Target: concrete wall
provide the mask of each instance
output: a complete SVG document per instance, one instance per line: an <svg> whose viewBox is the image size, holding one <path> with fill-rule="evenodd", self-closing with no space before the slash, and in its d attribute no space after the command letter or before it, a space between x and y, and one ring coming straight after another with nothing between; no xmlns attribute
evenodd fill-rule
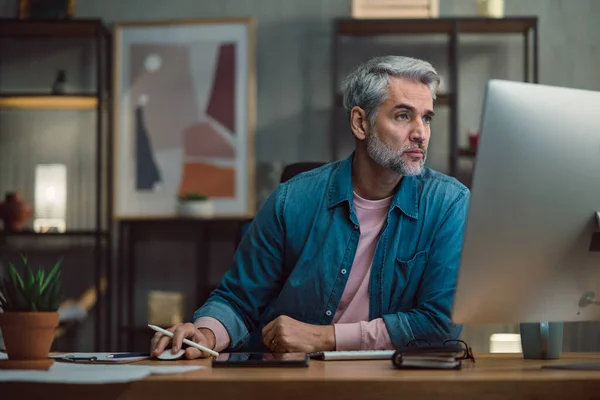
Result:
<svg viewBox="0 0 600 400"><path fill-rule="evenodd" d="M258 172L259 203L273 189L282 165L299 161L327 161L329 157L329 120L333 99L330 89L330 47L332 18L350 16L351 0L182 0L160 1L142 0L77 0L76 17L102 18L109 25L117 21L249 16L257 19L257 108L256 157ZM600 2L593 0L506 0L506 16L540 16L540 83L600 90L600 46L597 40L600 35ZM83 139L74 139L76 134L91 133L93 119L85 111L72 118L52 122L51 134L41 135L34 133L54 116L2 111L0 122L0 193L13 187L28 193L30 183L15 166L33 157L21 155L31 146L46 149L58 141L71 143L68 153L55 149L55 157L65 157L78 172L86 169L90 144ZM489 78L522 79L522 44L520 36L496 36L489 35L461 39L459 118L461 143L466 144L466 131L478 128L484 85ZM81 88L90 88L94 79L86 69L94 58L82 43L64 43L50 52L46 44L28 44L30 50L24 51L17 43L4 42L0 54L0 90L17 90L27 84L29 88L44 88L50 85L56 69L68 65L71 82ZM193 240L176 242L152 241L136 249L140 267L149 270L139 275L136 299L137 324L145 323L145 290L167 286L176 287L197 262L193 254ZM370 55L388 53L415 55L432 61L443 76L448 71L443 37L423 38L412 37L380 40L344 40L340 71L347 72L354 65ZM442 171L448 170L448 112L442 106L434 126L429 165ZM574 324L567 326L569 349L599 349L597 324ZM213 239L212 280L216 282L228 266L232 249L228 240ZM495 326L466 327L464 337L473 342L474 349L487 349L489 334L499 331L515 331L515 325ZM75 199L73 222L83 227L90 222L84 210L91 205L86 184L87 178L82 174L74 183L82 194ZM440 15L445 16L472 16L476 14L476 0L440 0ZM0 0L0 16L14 16L17 0ZM163 276L161 266L174 264L183 265L176 275ZM340 148L344 154L350 151L352 142L348 140ZM17 131L22 136L17 142L10 139ZM467 170L471 165L465 160L461 166ZM338 133L344 137L343 122ZM27 57L34 51L37 57Z"/></svg>

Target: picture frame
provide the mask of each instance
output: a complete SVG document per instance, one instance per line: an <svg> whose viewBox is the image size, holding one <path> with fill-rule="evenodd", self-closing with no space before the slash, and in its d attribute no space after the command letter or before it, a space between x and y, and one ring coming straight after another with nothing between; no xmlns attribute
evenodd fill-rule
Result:
<svg viewBox="0 0 600 400"><path fill-rule="evenodd" d="M255 24L253 18L224 18L163 21L124 22L114 24L113 144L114 150L114 218L121 219L194 217L190 210L204 210L198 217L227 217L252 218L255 213L255 168L254 145L256 104L255 73ZM207 201L211 207L202 207Z"/></svg>
<svg viewBox="0 0 600 400"><path fill-rule="evenodd" d="M19 0L18 7L18 19L68 19L73 18L75 9L75 0Z"/></svg>

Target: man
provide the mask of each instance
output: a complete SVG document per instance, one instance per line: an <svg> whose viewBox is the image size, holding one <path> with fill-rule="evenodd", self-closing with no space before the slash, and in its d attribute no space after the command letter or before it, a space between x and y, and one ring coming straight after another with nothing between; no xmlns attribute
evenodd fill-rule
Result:
<svg viewBox="0 0 600 400"><path fill-rule="evenodd" d="M359 67L344 81L344 105L356 143L355 152L348 158L299 175L277 187L261 209L239 245L232 266L205 304L194 313L194 322L174 326L173 351L178 351L185 337L217 351L237 351L308 352L333 350L394 349L416 339L438 342L459 337L460 328L452 324L451 311L469 195L468 190L456 180L425 167L435 95L440 78L430 63L406 57L387 56L372 59ZM157 355L167 348L171 338L157 334L152 341L153 354ZM189 347L185 354L188 359L206 356L200 350Z"/></svg>

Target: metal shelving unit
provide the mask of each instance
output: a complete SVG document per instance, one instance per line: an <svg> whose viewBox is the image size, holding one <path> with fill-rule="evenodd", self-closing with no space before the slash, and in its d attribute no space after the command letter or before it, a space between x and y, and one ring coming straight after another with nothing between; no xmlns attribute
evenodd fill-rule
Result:
<svg viewBox="0 0 600 400"><path fill-rule="evenodd" d="M336 109L342 107L341 95L338 86L338 64L340 57L340 39L344 37L370 37L400 35L423 35L442 34L448 36L447 51L449 62L449 93L440 93L435 103L438 106L446 106L450 108L449 129L450 134L449 169L452 176L457 174L459 157L475 158L475 150L467 148L459 148L458 137L458 112L459 108L458 93L460 71L459 62L460 57L459 46L460 35L471 34L521 34L523 38L523 63L524 81L538 83L539 73L538 49L539 45L538 24L538 17L509 17L501 19L474 17L463 17L461 18L402 19L354 19L348 18L338 19L334 21L332 48L332 91L335 101ZM339 139L335 129L335 112L332 112L330 139L331 160L338 160Z"/></svg>
<svg viewBox="0 0 600 400"><path fill-rule="evenodd" d="M97 296L95 318L94 347L97 352L110 346L109 334L112 328L109 310L112 264L112 129L111 94L112 35L100 19L49 20L0 19L0 39L32 40L37 39L90 39L95 53L95 90L90 93L74 93L62 95L53 95L49 93L0 93L0 109L51 110L90 110L96 112L94 138L96 154L94 183L95 193L94 228L83 230L79 229L69 230L63 233L40 233L29 230L14 232L0 230L0 250L6 246L11 237L38 241L43 237L64 238L87 238L93 240L94 278ZM103 296L100 287L103 275L109 283L106 296ZM7 59L0 59L0 63Z"/></svg>

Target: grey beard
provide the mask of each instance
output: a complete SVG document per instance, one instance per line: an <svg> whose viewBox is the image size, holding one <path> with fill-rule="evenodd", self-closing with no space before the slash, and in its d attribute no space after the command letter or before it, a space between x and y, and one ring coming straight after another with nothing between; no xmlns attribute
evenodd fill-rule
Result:
<svg viewBox="0 0 600 400"><path fill-rule="evenodd" d="M424 155L417 165L408 164L403 160L402 155L406 151L414 149L415 147L410 145L402 147L400 150L395 150L384 143L380 140L374 128L369 133L366 140L368 154L376 163L382 167L387 168L403 176L413 176L420 175L423 171L426 159L427 153L424 149Z"/></svg>

